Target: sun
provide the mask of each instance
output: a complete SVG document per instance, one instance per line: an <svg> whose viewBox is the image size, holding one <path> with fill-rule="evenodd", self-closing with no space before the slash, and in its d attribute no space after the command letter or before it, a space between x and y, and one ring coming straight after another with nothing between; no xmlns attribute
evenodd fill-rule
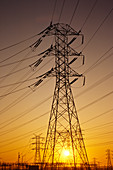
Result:
<svg viewBox="0 0 113 170"><path fill-rule="evenodd" d="M64 150L64 154L65 156L69 156L69 154L70 154L68 150Z"/></svg>

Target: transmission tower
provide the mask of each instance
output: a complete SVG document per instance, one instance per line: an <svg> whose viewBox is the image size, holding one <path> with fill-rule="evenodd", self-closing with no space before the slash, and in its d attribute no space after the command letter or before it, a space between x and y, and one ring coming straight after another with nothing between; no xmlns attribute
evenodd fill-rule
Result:
<svg viewBox="0 0 113 170"><path fill-rule="evenodd" d="M63 163L63 150L65 149L69 150L69 155L70 165L76 167L77 161L81 161L86 169L89 168L89 163L87 154L82 133L77 112L72 92L71 85L75 82L80 78L83 78L83 86L84 84L84 77L82 74L78 74L76 71L71 68L71 64L75 62L79 56L83 58L83 65L84 63L84 55L80 52L76 52L70 45L80 36L83 44L83 35L79 32L77 32L71 27L67 24L60 23L54 24L51 23L50 26L40 33L41 37L31 46L33 50L39 46L45 36L54 36L55 40L55 45L52 44L50 48L39 54L40 55L44 55L34 63L30 65L34 69L42 62L45 57L50 56L55 56L55 67L38 77L36 78L40 78L38 81L30 86L29 87L33 86L34 87L38 86L45 78L50 77L56 77L56 82L53 99L48 127L45 145L43 156L43 160L44 166L49 166L53 167L59 164L59 165ZM70 61L70 57L72 58Z"/></svg>
<svg viewBox="0 0 113 170"><path fill-rule="evenodd" d="M35 154L34 161L35 165L37 163L41 163L41 152L40 152L42 148L41 149L42 141L40 140L44 138L40 136L42 135L34 135L36 136L31 139L35 139L35 142L31 144L36 145L34 146L36 147L31 150L35 150Z"/></svg>
<svg viewBox="0 0 113 170"><path fill-rule="evenodd" d="M110 149L108 149L106 150L107 154L107 169L110 170L112 169L111 158L110 154L111 156L110 151Z"/></svg>

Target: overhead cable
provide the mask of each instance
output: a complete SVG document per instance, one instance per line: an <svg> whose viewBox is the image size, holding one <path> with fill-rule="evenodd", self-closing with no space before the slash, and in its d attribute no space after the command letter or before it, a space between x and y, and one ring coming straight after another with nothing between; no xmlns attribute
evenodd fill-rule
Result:
<svg viewBox="0 0 113 170"><path fill-rule="evenodd" d="M11 45L3 48L1 49L0 50L1 51L3 51L18 45L31 39L39 35L37 34L35 35L34 35L28 38L17 43Z"/></svg>
<svg viewBox="0 0 113 170"><path fill-rule="evenodd" d="M112 12L113 10L113 8L112 8L105 17L102 21L101 23L91 37L84 47L83 47L82 51L83 53L83 49L84 51L88 45L94 37L99 30L103 25Z"/></svg>
<svg viewBox="0 0 113 170"><path fill-rule="evenodd" d="M77 110L79 111L79 112L83 110L84 109L85 109L90 106L100 101L109 96L113 94L113 91L110 92L99 98L88 104Z"/></svg>
<svg viewBox="0 0 113 170"><path fill-rule="evenodd" d="M51 22L53 22L54 15L56 7L57 1L58 0L55 0L54 5L53 12L52 13Z"/></svg>
<svg viewBox="0 0 113 170"><path fill-rule="evenodd" d="M113 107L112 109L109 109L109 110L98 115L92 118L91 118L88 120L82 123L82 124L86 124L87 123L100 117L112 111L113 111Z"/></svg>
<svg viewBox="0 0 113 170"><path fill-rule="evenodd" d="M65 2L65 0L63 0L63 1L60 14L59 16L58 23L60 22L61 17L63 10Z"/></svg>
<svg viewBox="0 0 113 170"><path fill-rule="evenodd" d="M96 5L98 0L95 0L94 4L93 5L86 18L84 22L81 27L80 31L82 31L82 30L86 23L91 14L94 9Z"/></svg>
<svg viewBox="0 0 113 170"><path fill-rule="evenodd" d="M113 49L113 46L107 50L103 55L99 57L99 59L96 60L83 74L87 74L91 70L97 66L98 62L99 64L104 61L105 59L102 60L102 61L100 61L107 53ZM113 53L111 53L108 57L106 57L106 59L113 55ZM99 61L100 61L100 62Z"/></svg>
<svg viewBox="0 0 113 170"><path fill-rule="evenodd" d="M78 0L76 4L75 8L70 21L69 25L71 25L73 19L76 11L79 4L79 1L81 0Z"/></svg>

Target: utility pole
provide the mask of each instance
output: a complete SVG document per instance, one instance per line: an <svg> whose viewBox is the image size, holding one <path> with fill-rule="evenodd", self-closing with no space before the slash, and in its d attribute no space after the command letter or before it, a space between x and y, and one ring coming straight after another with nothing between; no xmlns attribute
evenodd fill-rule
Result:
<svg viewBox="0 0 113 170"><path fill-rule="evenodd" d="M83 36L80 32L76 32L72 27L67 24L60 23L54 24L51 23L50 26L40 33L41 37L31 46L33 50L39 46L39 45L46 36L54 36L55 44L43 52L39 54L43 56L34 63L30 65L34 70L47 56L55 56L55 67L38 77L36 78L40 78L38 81L30 86L29 87L33 86L34 88L40 84L45 78L50 77L56 77L56 82L50 116L47 133L43 156L43 163L46 168L47 163L54 168L57 164L62 162L62 152L65 147L69 150L71 159L70 165L76 168L77 161L76 163L76 156L78 161L78 155L81 161L86 169L90 168L89 167L89 163L87 154L80 124L77 111L75 104L74 99L71 88L71 85L75 82L80 78L84 79L83 80L83 86L85 80L84 76L78 73L71 68L71 64L75 62L79 57L83 59L83 65L84 63L84 56L81 52L77 52L70 46L78 37L82 38L81 42L83 43ZM68 147L66 138L68 133L68 141L69 147Z"/></svg>
<svg viewBox="0 0 113 170"><path fill-rule="evenodd" d="M18 169L20 169L20 153L18 151Z"/></svg>
<svg viewBox="0 0 113 170"><path fill-rule="evenodd" d="M106 153L107 157L107 168L108 170L112 170L111 157L110 149L108 149L106 150L107 154Z"/></svg>

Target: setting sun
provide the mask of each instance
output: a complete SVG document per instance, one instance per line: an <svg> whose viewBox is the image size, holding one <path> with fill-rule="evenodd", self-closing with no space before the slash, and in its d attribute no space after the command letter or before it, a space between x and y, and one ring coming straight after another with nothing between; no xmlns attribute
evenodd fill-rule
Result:
<svg viewBox="0 0 113 170"><path fill-rule="evenodd" d="M64 154L65 156L69 156L69 154L70 154L68 150L64 150Z"/></svg>

